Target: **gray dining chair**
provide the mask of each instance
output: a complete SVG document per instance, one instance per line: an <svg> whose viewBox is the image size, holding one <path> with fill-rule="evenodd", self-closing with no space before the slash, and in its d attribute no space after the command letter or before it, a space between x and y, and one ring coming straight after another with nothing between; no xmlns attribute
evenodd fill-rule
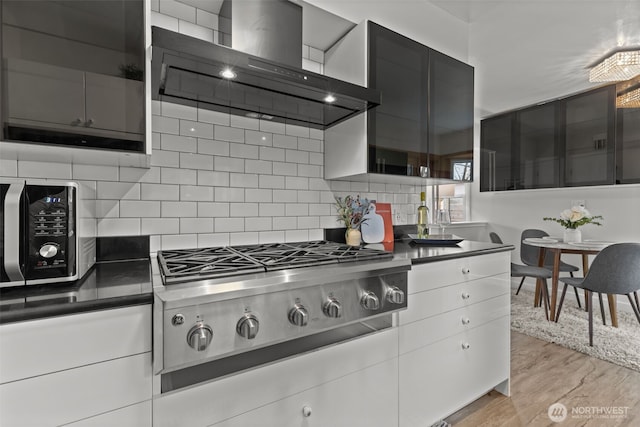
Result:
<svg viewBox="0 0 640 427"><path fill-rule="evenodd" d="M520 286L526 277L542 279L543 283L541 291L541 297L544 301L545 315L548 321L549 319L549 302L547 280L552 277L552 272L548 268L535 266L516 264L512 262L511 265L511 277L523 277ZM503 242L497 233L491 231L489 235L492 242L502 244ZM519 293L520 288L518 288Z"/></svg>
<svg viewBox="0 0 640 427"><path fill-rule="evenodd" d="M539 248L522 242L528 238L540 238L550 236L545 231L537 229L525 229L521 234L520 256L523 263L529 266L538 266ZM572 278L573 277L573 273L579 270L579 267L560 261L559 273L568 272ZM554 262L552 253L547 252L544 261L544 267L553 271L553 266ZM577 302L579 308L582 308L581 303L577 289L574 288L574 290ZM526 277L523 277L515 294L518 295Z"/></svg>
<svg viewBox="0 0 640 427"><path fill-rule="evenodd" d="M569 285L587 290L587 306L589 326L589 345L593 347L593 311L592 296L593 292L615 295L626 295L637 319L640 324L640 301L638 295L640 288L640 243L618 243L606 247L596 255L585 278L565 277L559 279L564 285L555 321L558 321L561 311L567 287Z"/></svg>

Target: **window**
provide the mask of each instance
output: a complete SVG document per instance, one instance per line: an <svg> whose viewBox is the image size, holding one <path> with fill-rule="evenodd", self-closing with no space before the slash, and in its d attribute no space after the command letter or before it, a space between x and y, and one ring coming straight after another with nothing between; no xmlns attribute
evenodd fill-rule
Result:
<svg viewBox="0 0 640 427"><path fill-rule="evenodd" d="M466 183L451 184L433 185L427 187L427 204L430 208L430 222L434 222L434 213L439 209L449 209L452 223L470 221L470 205L469 200L470 184ZM454 173L455 175L458 165L461 173L469 173L470 169L470 162L461 161L454 163Z"/></svg>

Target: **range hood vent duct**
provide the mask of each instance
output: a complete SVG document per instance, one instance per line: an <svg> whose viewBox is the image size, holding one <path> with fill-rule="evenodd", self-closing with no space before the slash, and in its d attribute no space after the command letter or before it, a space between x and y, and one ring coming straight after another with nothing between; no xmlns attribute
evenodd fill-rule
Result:
<svg viewBox="0 0 640 427"><path fill-rule="evenodd" d="M380 104L380 93L376 89L370 89L260 57L154 26L152 30L152 99L183 104L237 115L298 125L319 129L325 129ZM236 76L232 79L223 78L221 72L230 68ZM334 98L334 102L326 102L328 94Z"/></svg>

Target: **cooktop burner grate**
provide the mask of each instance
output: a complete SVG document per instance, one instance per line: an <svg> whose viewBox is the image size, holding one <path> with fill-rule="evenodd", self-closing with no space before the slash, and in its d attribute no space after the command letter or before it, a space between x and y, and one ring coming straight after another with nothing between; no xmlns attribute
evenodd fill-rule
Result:
<svg viewBox="0 0 640 427"><path fill-rule="evenodd" d="M158 251L158 257L164 284L169 284L209 278L229 277L238 275L278 270L377 259L388 259L394 257L391 253L374 249L356 247L325 241L310 241L312 242L281 243L226 247Z"/></svg>

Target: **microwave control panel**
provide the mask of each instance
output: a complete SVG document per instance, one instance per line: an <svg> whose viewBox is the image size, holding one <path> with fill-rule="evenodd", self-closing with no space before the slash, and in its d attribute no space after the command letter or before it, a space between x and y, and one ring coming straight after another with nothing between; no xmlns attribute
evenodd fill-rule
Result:
<svg viewBox="0 0 640 427"><path fill-rule="evenodd" d="M54 277L63 277L73 274L76 247L75 226L75 188L66 186L26 186L26 209L28 209L27 223L28 249L25 266L27 276L36 279Z"/></svg>

